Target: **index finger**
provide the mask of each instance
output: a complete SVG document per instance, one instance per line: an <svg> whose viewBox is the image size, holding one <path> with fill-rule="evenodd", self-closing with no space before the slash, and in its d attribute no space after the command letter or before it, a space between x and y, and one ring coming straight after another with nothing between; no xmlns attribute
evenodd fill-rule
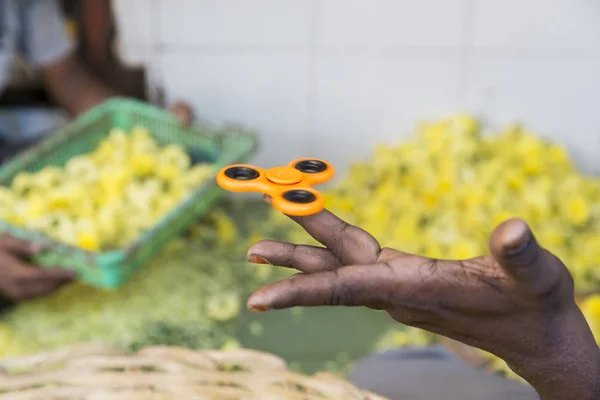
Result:
<svg viewBox="0 0 600 400"><path fill-rule="evenodd" d="M330 250L343 265L375 264L382 248L374 237L364 230L348 223L326 209L324 209L318 213L313 215L300 217L288 216L292 220L304 228L307 233ZM271 205L271 200L269 196L264 196L266 201Z"/></svg>

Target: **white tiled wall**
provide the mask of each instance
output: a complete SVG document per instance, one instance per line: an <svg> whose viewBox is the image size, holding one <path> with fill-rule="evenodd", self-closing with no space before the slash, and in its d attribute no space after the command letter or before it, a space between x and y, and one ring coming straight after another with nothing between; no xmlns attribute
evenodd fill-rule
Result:
<svg viewBox="0 0 600 400"><path fill-rule="evenodd" d="M202 118L215 122L236 121L257 129L262 134L263 148L256 162L266 166L284 163L293 157L312 156L327 158L344 170L351 160L366 156L376 143L402 140L420 119L438 117L464 110L479 113L494 126L521 120L542 134L567 144L585 169L598 172L600 167L600 91L600 1L592 0L177 0L119 0L116 7L119 13L123 55L132 61L146 63L152 72L153 84L163 86L170 101L188 100Z"/></svg>

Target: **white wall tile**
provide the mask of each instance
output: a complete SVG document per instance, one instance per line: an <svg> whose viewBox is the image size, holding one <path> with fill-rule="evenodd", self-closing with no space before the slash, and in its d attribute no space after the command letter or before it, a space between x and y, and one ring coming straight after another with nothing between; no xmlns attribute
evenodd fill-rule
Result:
<svg viewBox="0 0 600 400"><path fill-rule="evenodd" d="M185 53L187 54L170 53L162 55L162 70L168 72L164 74L165 87L169 102L180 100L188 101L194 106L196 114L201 118L214 123L232 122L243 124L260 132L262 141L260 153L255 161L264 167L286 164L293 158L306 156L307 146L306 126L307 116L307 56L296 55L211 54Z"/></svg>
<svg viewBox="0 0 600 400"><path fill-rule="evenodd" d="M323 45L346 46L367 46L371 47L390 46L458 46L461 42L467 1L461 0L418 0L322 0L320 22L320 41Z"/></svg>
<svg viewBox="0 0 600 400"><path fill-rule="evenodd" d="M477 46L498 46L519 48L528 47L573 49L600 49L600 2L593 0L505 0L499 1L475 0L474 16L476 21L473 42Z"/></svg>
<svg viewBox="0 0 600 400"><path fill-rule="evenodd" d="M351 161L369 155L376 144L396 142L412 134L416 122L422 118L435 118L458 109L459 93L459 56L424 56L419 58L403 57L367 57L346 55L342 56L323 56L318 62L318 93L316 97L314 131L311 137L312 155L330 160L343 171Z"/></svg>
<svg viewBox="0 0 600 400"><path fill-rule="evenodd" d="M118 43L115 49L120 59L125 65L134 67L143 66L147 64L151 60L152 56L152 50L149 46L145 45L136 44Z"/></svg>
<svg viewBox="0 0 600 400"><path fill-rule="evenodd" d="M126 46L132 46L137 47L150 45L153 38L153 29L152 6L157 2L146 0L114 0L112 4L116 19L116 23L118 27L118 35L120 43Z"/></svg>
<svg viewBox="0 0 600 400"><path fill-rule="evenodd" d="M471 109L489 117L491 122L506 124L519 120L539 134L554 139L568 146L580 166L589 171L600 171L600 163L597 156L600 151L600 114L597 109L600 102L600 60L580 59L569 59L558 56L552 57L508 57L478 56L473 61L467 93L467 101Z"/></svg>
<svg viewBox="0 0 600 400"><path fill-rule="evenodd" d="M309 41L309 20L312 15L312 0L195 0L160 0L160 42L167 45L269 45L273 46L292 45L307 45Z"/></svg>
<svg viewBox="0 0 600 400"><path fill-rule="evenodd" d="M491 121L506 123L521 119L539 132L568 144L584 166L600 171L600 164L593 155L600 144L600 119L596 112L600 96L600 51L597 62L591 58L600 48L600 3L596 0L419 0L153 0L152 15L159 15L161 22L154 28L160 32L159 49L167 52L160 63L148 62L153 71L160 67L169 99L190 99L200 115L212 121L240 121L261 131L265 148L256 162L268 165L284 163L293 157L312 156L329 159L343 170L351 160L368 155L376 143L400 140L410 134L420 118L438 118L463 108L465 97L469 109L491 116ZM459 57L465 43L475 45L473 63L467 63ZM144 58L144 48L131 44L125 47L138 58ZM316 37L320 46L311 62L309 49ZM463 91L464 79L470 79L467 92ZM138 15L135 20L143 21L145 17Z"/></svg>

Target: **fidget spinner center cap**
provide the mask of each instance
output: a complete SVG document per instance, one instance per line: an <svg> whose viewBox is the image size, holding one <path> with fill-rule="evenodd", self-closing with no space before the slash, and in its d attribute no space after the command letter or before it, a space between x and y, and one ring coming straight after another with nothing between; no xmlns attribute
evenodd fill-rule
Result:
<svg viewBox="0 0 600 400"><path fill-rule="evenodd" d="M302 179L303 175L300 171L294 168L288 167L275 167L267 171L266 176L268 180L276 184L283 185L291 185L299 183Z"/></svg>

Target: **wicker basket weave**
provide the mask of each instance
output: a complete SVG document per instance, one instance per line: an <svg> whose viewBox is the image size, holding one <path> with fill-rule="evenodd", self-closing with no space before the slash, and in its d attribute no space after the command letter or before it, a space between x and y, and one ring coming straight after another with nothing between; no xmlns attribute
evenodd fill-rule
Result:
<svg viewBox="0 0 600 400"><path fill-rule="evenodd" d="M175 347L148 347L134 354L125 354L109 346L98 344L85 344L53 352L0 362L0 399L31 400L145 400L264 399L353 399L378 400L383 398L360 390L342 379L327 373L318 373L312 376L306 376L288 370L284 361L276 356L252 350L220 351L196 351Z"/></svg>

